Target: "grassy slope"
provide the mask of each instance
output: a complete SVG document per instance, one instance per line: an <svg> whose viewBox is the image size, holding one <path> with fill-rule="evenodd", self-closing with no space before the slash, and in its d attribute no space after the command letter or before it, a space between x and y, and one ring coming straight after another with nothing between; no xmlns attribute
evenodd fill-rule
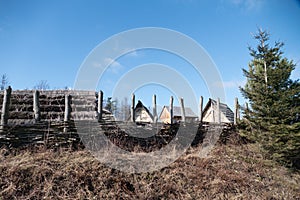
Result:
<svg viewBox="0 0 300 200"><path fill-rule="evenodd" d="M16 153L9 153L3 148L0 154L0 199L85 199L158 199L296 199L300 199L300 174L289 170L269 160L264 159L260 152L257 144L236 144L230 142L225 145L219 144L215 147L209 158L202 159L197 156L201 146L190 149L188 153L169 166L155 172L139 174L126 174L107 167L99 162L85 150L73 151L62 150L57 152L49 150L26 150Z"/></svg>

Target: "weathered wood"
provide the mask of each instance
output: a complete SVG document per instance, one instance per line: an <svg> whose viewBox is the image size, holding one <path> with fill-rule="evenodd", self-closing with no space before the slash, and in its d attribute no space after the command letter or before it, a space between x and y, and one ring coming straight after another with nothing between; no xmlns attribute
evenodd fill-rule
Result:
<svg viewBox="0 0 300 200"><path fill-rule="evenodd" d="M245 103L245 108L248 113L249 110L248 103L246 101Z"/></svg>
<svg viewBox="0 0 300 200"><path fill-rule="evenodd" d="M244 109L244 115L243 118L244 116L249 114L249 107L247 102L245 102Z"/></svg>
<svg viewBox="0 0 300 200"><path fill-rule="evenodd" d="M238 102L237 116L237 119L240 120L240 106Z"/></svg>
<svg viewBox="0 0 300 200"><path fill-rule="evenodd" d="M200 100L199 105L199 121L202 122L203 115L202 117L203 111L203 96L200 96L200 98L199 102Z"/></svg>
<svg viewBox="0 0 300 200"><path fill-rule="evenodd" d="M103 91L99 91L98 96L98 121L102 120L103 108Z"/></svg>
<svg viewBox="0 0 300 200"><path fill-rule="evenodd" d="M9 112L10 100L12 90L10 86L4 91L3 103L2 107L1 120L1 128L2 128L7 125L9 116Z"/></svg>
<svg viewBox="0 0 300 200"><path fill-rule="evenodd" d="M153 95L153 122L156 123L157 123L158 119L157 112L156 97L156 95Z"/></svg>
<svg viewBox="0 0 300 200"><path fill-rule="evenodd" d="M171 96L170 99L170 109L169 107L170 113L170 124L173 124L173 96Z"/></svg>
<svg viewBox="0 0 300 200"><path fill-rule="evenodd" d="M184 103L184 99L182 98L180 99L181 111L181 121L184 122L185 122L185 112Z"/></svg>
<svg viewBox="0 0 300 200"><path fill-rule="evenodd" d="M38 90L35 90L33 96L33 104L34 118L36 122L40 121L41 115L40 111L39 96L40 94Z"/></svg>
<svg viewBox="0 0 300 200"><path fill-rule="evenodd" d="M218 98L217 101L217 112L216 110L217 118L217 123L220 124L221 122L221 117L220 102L220 98Z"/></svg>
<svg viewBox="0 0 300 200"><path fill-rule="evenodd" d="M239 110L238 112L239 108L238 101L238 98L235 98L235 104L234 102L235 107L234 116L234 125L238 124L237 123L238 115Z"/></svg>
<svg viewBox="0 0 300 200"><path fill-rule="evenodd" d="M132 95L131 110L131 122L135 122L135 96L133 93Z"/></svg>
<svg viewBox="0 0 300 200"><path fill-rule="evenodd" d="M65 108L64 117L64 121L66 122L70 120L71 112L71 101L70 103L71 96L67 94L65 96Z"/></svg>

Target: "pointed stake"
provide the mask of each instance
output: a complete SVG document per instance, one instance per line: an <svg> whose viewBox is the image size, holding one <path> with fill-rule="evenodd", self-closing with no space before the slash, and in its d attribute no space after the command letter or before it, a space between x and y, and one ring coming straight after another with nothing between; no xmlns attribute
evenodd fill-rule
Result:
<svg viewBox="0 0 300 200"><path fill-rule="evenodd" d="M170 99L170 110L169 108L170 112L170 124L173 124L173 96L171 96Z"/></svg>
<svg viewBox="0 0 300 200"><path fill-rule="evenodd" d="M132 96L131 111L131 122L135 122L135 95L133 92Z"/></svg>
<svg viewBox="0 0 300 200"><path fill-rule="evenodd" d="M182 98L180 100L181 108L181 112L182 118L181 120L184 124L186 120L185 117L185 112L184 103L184 99Z"/></svg>
<svg viewBox="0 0 300 200"><path fill-rule="evenodd" d="M1 122L1 128L2 128L7 125L9 116L9 112L10 102L11 94L12 90L10 86L4 91L3 103L2 105Z"/></svg>
<svg viewBox="0 0 300 200"><path fill-rule="evenodd" d="M157 123L158 119L157 112L156 97L156 95L153 95L153 119L154 117L153 122L156 123Z"/></svg>
<svg viewBox="0 0 300 200"><path fill-rule="evenodd" d="M98 122L102 120L103 108L103 91L99 91L98 94Z"/></svg>
<svg viewBox="0 0 300 200"><path fill-rule="evenodd" d="M36 122L40 121L40 109L39 98L39 94L40 94L38 90L35 90L33 96L33 106L34 116L35 122Z"/></svg>
<svg viewBox="0 0 300 200"><path fill-rule="evenodd" d="M198 121L201 122L202 122L203 107L203 96L200 96L199 105L199 117Z"/></svg>
<svg viewBox="0 0 300 200"><path fill-rule="evenodd" d="M238 98L235 98L235 104L233 105L235 105L234 120L234 125L237 125L238 115L239 111Z"/></svg>
<svg viewBox="0 0 300 200"><path fill-rule="evenodd" d="M217 101L217 123L220 124L221 124L221 116L220 103L220 98L218 98Z"/></svg>

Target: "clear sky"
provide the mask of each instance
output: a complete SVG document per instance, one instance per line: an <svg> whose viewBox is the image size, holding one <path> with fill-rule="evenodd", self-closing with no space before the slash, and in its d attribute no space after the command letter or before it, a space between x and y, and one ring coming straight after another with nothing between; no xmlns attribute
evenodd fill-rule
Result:
<svg viewBox="0 0 300 200"><path fill-rule="evenodd" d="M284 49L286 57L294 60L297 66L292 76L295 79L300 77L300 2L295 0L215 0L211 1L197 0L165 0L139 1L111 0L107 1L95 0L53 0L49 1L31 0L24 1L6 0L0 0L0 74L7 74L12 89L30 89L41 80L47 80L52 90L67 86L72 88L79 69L84 60L95 47L109 37L120 32L135 28L150 27L160 27L178 31L194 39L204 48L214 61L221 75L226 93L226 101L232 107L235 96L240 97L240 103L244 102L238 89L238 85L243 85L245 81L241 68L246 68L251 58L247 49L249 45L255 47L256 44L251 34L256 32L258 27L268 30L271 34L272 41L279 40L285 43ZM121 76L136 66L152 62L166 64L180 73L189 81L195 91L197 97L203 95L206 102L209 97L207 90L201 81L190 69L187 63L165 52L150 50L134 52L115 61L107 71L97 88L103 90L106 96L112 95L113 87ZM168 103L168 95L173 92L156 85L149 85L137 90L137 98L142 99L146 106L150 106L152 93L158 93L158 103L162 105Z"/></svg>

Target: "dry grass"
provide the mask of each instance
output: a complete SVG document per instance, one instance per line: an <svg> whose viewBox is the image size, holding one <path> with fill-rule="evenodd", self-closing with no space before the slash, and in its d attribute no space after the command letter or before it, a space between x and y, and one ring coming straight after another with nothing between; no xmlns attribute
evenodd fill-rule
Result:
<svg viewBox="0 0 300 200"><path fill-rule="evenodd" d="M127 174L110 168L102 164L88 152L84 150L73 151L64 149L58 151L39 149L9 151L5 149L0 150L0 199L300 199L300 174L289 170L269 160L265 160L257 144L235 144L230 142L225 145L218 144L211 153L209 158L199 158L198 154L201 146L192 148L175 162L159 171L139 174Z"/></svg>

